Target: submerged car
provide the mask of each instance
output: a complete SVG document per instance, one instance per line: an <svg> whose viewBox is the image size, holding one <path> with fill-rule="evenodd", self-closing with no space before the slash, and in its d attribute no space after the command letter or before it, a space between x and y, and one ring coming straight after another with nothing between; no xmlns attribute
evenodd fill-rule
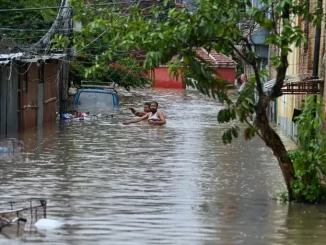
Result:
<svg viewBox="0 0 326 245"><path fill-rule="evenodd" d="M82 88L78 89L74 99L73 104L74 109L83 110L113 110L114 107L118 106L119 102L118 95L116 91L113 86L109 86L101 84L94 83L92 84L88 84L82 83Z"/></svg>

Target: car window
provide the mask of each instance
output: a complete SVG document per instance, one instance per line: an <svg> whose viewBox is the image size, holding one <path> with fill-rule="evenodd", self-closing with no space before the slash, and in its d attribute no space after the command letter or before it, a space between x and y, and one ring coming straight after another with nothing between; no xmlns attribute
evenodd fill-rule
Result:
<svg viewBox="0 0 326 245"><path fill-rule="evenodd" d="M81 92L79 98L78 102L78 106L85 108L106 108L106 109L114 107L113 95L108 93L87 92L86 92Z"/></svg>

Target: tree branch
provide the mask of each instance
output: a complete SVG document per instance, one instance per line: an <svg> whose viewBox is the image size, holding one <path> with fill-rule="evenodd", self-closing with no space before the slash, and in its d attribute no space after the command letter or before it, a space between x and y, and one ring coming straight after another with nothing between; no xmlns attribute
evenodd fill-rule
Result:
<svg viewBox="0 0 326 245"><path fill-rule="evenodd" d="M278 98L281 94L282 96L281 89L283 86L287 69L288 65L288 59L287 61L288 52L281 49L280 58L281 63L277 68L277 72L275 85L273 86L271 96L274 98ZM290 21L290 8L289 4L285 4L284 10L282 16L283 24L284 26L284 20ZM289 41L282 35L281 43L280 47L286 47L289 45Z"/></svg>
<svg viewBox="0 0 326 245"><path fill-rule="evenodd" d="M265 142L264 138L262 136L258 131L259 130L255 130L257 129L250 123L249 122L247 119L247 118L244 119L245 121L248 125L248 126L252 128L261 139Z"/></svg>
<svg viewBox="0 0 326 245"><path fill-rule="evenodd" d="M257 86L258 93L260 97L262 97L264 93L263 94L263 90L260 78L259 71L257 66L257 62L255 57L251 62L249 62L252 66L254 70L254 73ZM248 40L244 38L243 41L244 41L247 48L250 52L252 52L252 48L251 45Z"/></svg>
<svg viewBox="0 0 326 245"><path fill-rule="evenodd" d="M250 63L250 61L237 49L234 45L230 43L230 44L232 48L245 62Z"/></svg>

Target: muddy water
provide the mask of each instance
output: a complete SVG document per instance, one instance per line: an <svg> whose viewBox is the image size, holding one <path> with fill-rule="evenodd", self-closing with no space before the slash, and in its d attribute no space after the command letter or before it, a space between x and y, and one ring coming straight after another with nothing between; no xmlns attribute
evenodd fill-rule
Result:
<svg viewBox="0 0 326 245"><path fill-rule="evenodd" d="M221 143L221 135L226 126L217 124L216 115L220 107L218 103L193 92L155 90L121 94L121 103L113 119L97 120L46 125L42 132L29 131L21 136L26 145L25 154L14 156L1 156L0 194L2 201L34 197L48 198L48 217L65 222L65 226L57 230L26 233L21 237L10 236L0 233L0 244L96 244L100 245L113 244L117 245L124 244L192 244L196 245L225 244L324 244L326 237L325 231L326 221L325 206L284 205L271 200L277 193L285 190L280 171L274 158L266 146L257 138L248 143L239 138L230 146L226 146ZM158 100L161 109L167 117L167 125L163 127L149 126L146 122L123 127L122 122L134 117L125 108L128 104L141 108L144 101Z"/></svg>

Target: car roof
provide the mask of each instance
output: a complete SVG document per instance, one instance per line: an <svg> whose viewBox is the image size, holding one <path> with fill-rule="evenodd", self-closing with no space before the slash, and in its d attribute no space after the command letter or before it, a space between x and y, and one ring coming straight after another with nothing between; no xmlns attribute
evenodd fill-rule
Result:
<svg viewBox="0 0 326 245"><path fill-rule="evenodd" d="M101 93L106 93L111 94L116 93L116 92L112 90L98 89L92 89L88 88L90 89L79 89L79 92L86 92Z"/></svg>

